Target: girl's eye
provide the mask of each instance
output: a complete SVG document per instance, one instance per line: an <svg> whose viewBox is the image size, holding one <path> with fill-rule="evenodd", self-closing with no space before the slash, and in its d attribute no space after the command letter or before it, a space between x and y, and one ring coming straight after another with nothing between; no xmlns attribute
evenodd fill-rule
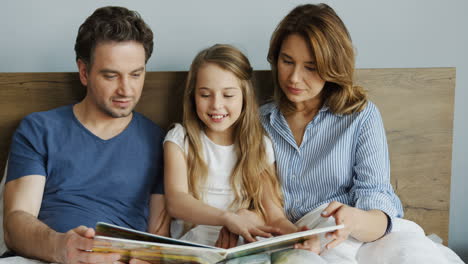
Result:
<svg viewBox="0 0 468 264"><path fill-rule="evenodd" d="M235 97L233 96L235 95L227 94L225 95L224 96L224 97L229 98Z"/></svg>
<svg viewBox="0 0 468 264"><path fill-rule="evenodd" d="M282 60L284 64L288 64L289 65L293 64L293 62L285 59Z"/></svg>
<svg viewBox="0 0 468 264"><path fill-rule="evenodd" d="M209 94L200 94L201 97L206 98L210 96Z"/></svg>
<svg viewBox="0 0 468 264"><path fill-rule="evenodd" d="M304 67L307 69L305 70L312 71L316 71L316 68L314 67L306 67L308 66Z"/></svg>

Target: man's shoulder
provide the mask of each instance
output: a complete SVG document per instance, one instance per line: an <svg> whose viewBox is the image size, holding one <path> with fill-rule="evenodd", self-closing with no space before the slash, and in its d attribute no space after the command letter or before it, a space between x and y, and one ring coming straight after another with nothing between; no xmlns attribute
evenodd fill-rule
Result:
<svg viewBox="0 0 468 264"><path fill-rule="evenodd" d="M59 124L64 125L63 120L71 120L72 114L71 116L72 110L72 105L63 106L49 110L31 113L24 117L22 121L23 124L27 124L31 126L39 126L47 128L53 127L53 124Z"/></svg>

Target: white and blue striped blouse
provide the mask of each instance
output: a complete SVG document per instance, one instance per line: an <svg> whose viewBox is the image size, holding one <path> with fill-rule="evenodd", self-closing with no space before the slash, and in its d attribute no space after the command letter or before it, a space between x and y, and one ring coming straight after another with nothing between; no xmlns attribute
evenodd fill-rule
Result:
<svg viewBox="0 0 468 264"><path fill-rule="evenodd" d="M391 218L403 216L402 206L390 183L390 166L385 132L380 114L376 106L369 101L364 110L357 113L346 115L333 114L326 106L322 107L315 117L306 127L301 145L298 146L285 118L274 102L261 106L261 122L272 140L276 159L277 172L281 183L285 201L285 210L288 218L294 222L310 211L325 203L336 201L365 210L377 209L382 211ZM387 231L391 231L392 224L390 220Z"/></svg>

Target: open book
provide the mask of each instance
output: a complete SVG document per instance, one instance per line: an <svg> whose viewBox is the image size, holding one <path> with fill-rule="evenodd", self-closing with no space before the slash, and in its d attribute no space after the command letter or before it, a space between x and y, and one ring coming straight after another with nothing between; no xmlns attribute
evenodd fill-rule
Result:
<svg viewBox="0 0 468 264"><path fill-rule="evenodd" d="M220 261L259 253L273 251L292 247L296 243L302 242L312 235L324 233L343 228L343 225L325 227L264 239L251 243L242 245L228 249L224 249L161 236L100 222L96 226L96 235L94 239L93 251L98 252L113 252L120 253L122 257L121 260L127 262L132 258L136 258L147 261L151 263L198 263L207 264L216 263Z"/></svg>

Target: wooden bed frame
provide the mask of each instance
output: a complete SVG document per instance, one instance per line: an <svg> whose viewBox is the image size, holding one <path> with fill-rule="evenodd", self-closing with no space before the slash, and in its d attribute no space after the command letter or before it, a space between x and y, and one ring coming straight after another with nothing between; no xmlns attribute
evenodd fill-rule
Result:
<svg viewBox="0 0 468 264"><path fill-rule="evenodd" d="M403 204L406 218L414 221L421 225L428 234L434 233L440 236L447 245L448 235L453 118L455 77L455 68L424 68L420 69L359 69L356 73L357 83L369 90L371 100L378 106L382 114L386 129L391 161L392 183ZM62 105L76 103L84 97L86 90L80 84L77 73L0 73L0 97L2 101L0 105L0 172L4 169L12 134L23 117L32 112L48 110ZM181 112L183 88L187 72L148 72L142 97L136 109L166 129L170 124L181 120ZM260 103L271 97L272 80L270 71L256 71L255 75Z"/></svg>

